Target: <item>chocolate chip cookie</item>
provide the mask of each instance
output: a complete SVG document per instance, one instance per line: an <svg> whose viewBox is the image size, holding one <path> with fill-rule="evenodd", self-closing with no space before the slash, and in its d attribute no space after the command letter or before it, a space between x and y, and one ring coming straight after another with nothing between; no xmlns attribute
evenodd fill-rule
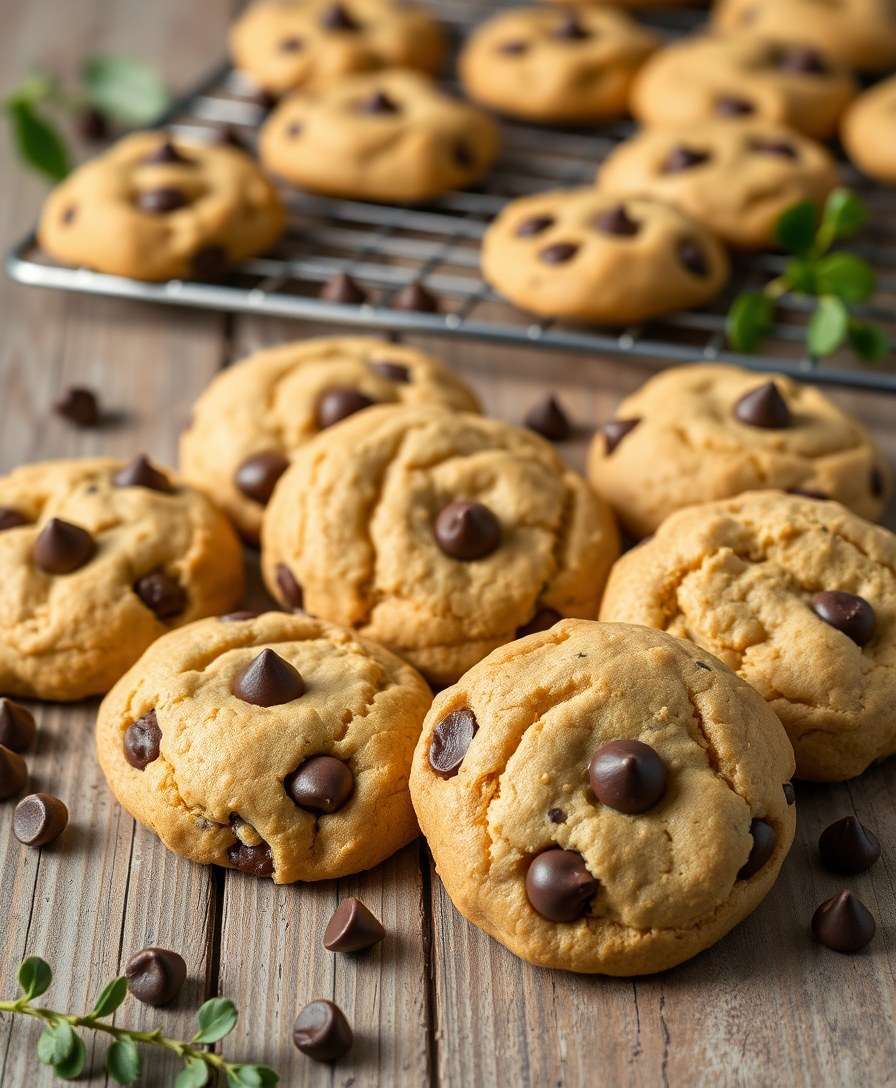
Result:
<svg viewBox="0 0 896 1088"><path fill-rule="evenodd" d="M321 88L349 74L389 67L408 67L435 73L443 56L443 39L438 25L423 5L403 0L291 0L263 0L252 5L233 26L229 40L235 64L259 86L278 96L297 88Z"/></svg>
<svg viewBox="0 0 896 1088"><path fill-rule="evenodd" d="M564 11L523 7L500 12L475 30L459 57L459 72L466 91L477 101L504 114L544 122L595 123L627 113L629 90L635 73L658 43L655 36L623 13L609 8L584 8Z"/></svg>
<svg viewBox="0 0 896 1088"><path fill-rule="evenodd" d="M843 121L841 136L843 144L852 162L862 171L872 177L887 184L896 184L896 149L893 138L896 127L896 77L892 77L872 87L860 96L848 111Z"/></svg>
<svg viewBox="0 0 896 1088"><path fill-rule="evenodd" d="M194 143L159 132L143 132L125 137L99 157L78 168L49 194L42 211L38 232L39 243L50 256L66 264L145 281L162 281L174 278L218 278L232 265L270 248L282 232L286 217L277 193L247 153L226 144Z"/></svg>
<svg viewBox="0 0 896 1088"><path fill-rule="evenodd" d="M600 618L652 626L690 640L717 655L759 691L780 718L793 743L800 778L841 781L861 773L874 761L896 752L896 720L893 715L896 650L896 536L859 518L839 504L773 492L753 492L728 501L693 506L672 515L651 539L629 553L613 568Z"/></svg>
<svg viewBox="0 0 896 1088"><path fill-rule="evenodd" d="M729 263L723 247L705 227L667 202L637 195L625 196L591 188L543 193L518 199L506 206L484 235L481 253L483 277L501 294L520 307L543 317L556 317L597 324L623 325L703 304L719 293L729 277Z"/></svg>
<svg viewBox="0 0 896 1088"><path fill-rule="evenodd" d="M311 614L348 625L399 653L437 684L450 683L498 645L556 622L562 615L595 616L606 574L619 549L613 516L579 476L566 468L549 443L530 432L499 421L427 406L369 408L299 448L264 514L261 564L270 591L289 608L301 605Z"/></svg>
<svg viewBox="0 0 896 1088"><path fill-rule="evenodd" d="M613 419L606 421L596 434L589 453L588 476L596 490L613 506L623 524L635 538L650 535L674 511L696 503L732 497L749 490L771 488L838 500L863 517L876 520L884 510L892 489L891 471L865 428L814 387L777 375L763 375L731 366L700 364L663 370L620 404Z"/></svg>
<svg viewBox="0 0 896 1088"><path fill-rule="evenodd" d="M281 474L288 468L290 454L318 432L371 405L384 403L435 404L462 411L479 411L479 402L470 389L444 365L415 349L371 338L337 337L294 342L263 350L221 373L195 403L191 425L180 441L180 463L184 478L214 498L249 540L258 539L263 511Z"/></svg>
<svg viewBox="0 0 896 1088"><path fill-rule="evenodd" d="M133 817L153 830L170 850L193 861L229 867L279 883L336 878L374 866L418 835L407 786L412 754L432 694L418 674L388 651L347 631L302 615L271 612L262 615L240 614L201 621L158 640L102 701L97 724L97 753L112 792Z"/></svg>
<svg viewBox="0 0 896 1088"><path fill-rule="evenodd" d="M794 767L792 750L779 721L756 693L710 654L661 632L625 625L570 620L494 652L436 698L424 723L411 774L413 802L441 878L455 906L464 916L529 962L567 970L625 976L652 973L678 964L714 943L755 908L772 887L793 839L796 813L787 796Z"/></svg>
<svg viewBox="0 0 896 1088"><path fill-rule="evenodd" d="M728 243L738 248L753 249L773 245L775 226L783 211L799 201L810 200L820 205L837 183L837 169L828 151L805 136L768 122L745 120L738 124L720 120L646 130L622 144L603 162L598 178L599 187L609 192L647 195L676 204Z"/></svg>
<svg viewBox="0 0 896 1088"><path fill-rule="evenodd" d="M259 149L264 166L299 187L326 194L366 200L413 203L431 199L451 189L466 187L486 174L498 151L498 129L492 120L478 109L448 96L427 76L408 70L391 70L348 77L324 91L296 93L283 101L261 129Z"/></svg>
<svg viewBox="0 0 896 1088"><path fill-rule="evenodd" d="M234 606L243 592L243 562L239 541L226 518L202 495L140 457L128 464L109 459L53 461L23 466L0 480L0 692L58 700L72 700L107 691L153 641L172 628Z"/></svg>

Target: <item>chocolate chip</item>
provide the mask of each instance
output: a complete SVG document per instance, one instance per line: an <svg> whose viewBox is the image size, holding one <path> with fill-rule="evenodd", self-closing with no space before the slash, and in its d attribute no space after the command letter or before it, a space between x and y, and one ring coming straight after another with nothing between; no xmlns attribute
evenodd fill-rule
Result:
<svg viewBox="0 0 896 1088"><path fill-rule="evenodd" d="M434 537L441 551L449 557L463 561L473 561L489 556L501 545L501 524L489 508L481 503L462 500L456 500L445 506L438 515L434 524Z"/></svg>
<svg viewBox="0 0 896 1088"><path fill-rule="evenodd" d="M548 607L539 607L529 621L516 629L515 638L521 638L528 635L548 630L563 618L556 610Z"/></svg>
<svg viewBox="0 0 896 1088"><path fill-rule="evenodd" d="M561 824L565 823L567 819L567 815L565 811L559 808L551 808L548 813L548 817L551 823L556 824Z"/></svg>
<svg viewBox="0 0 896 1088"><path fill-rule="evenodd" d="M371 406L375 403L373 399L356 389L347 387L334 387L322 392L317 400L315 408L315 419L318 429L325 429L335 424L361 410Z"/></svg>
<svg viewBox="0 0 896 1088"><path fill-rule="evenodd" d="M878 466L873 466L870 473L869 484L870 490L873 496L877 498L883 497L885 490L885 485L883 473Z"/></svg>
<svg viewBox="0 0 896 1088"><path fill-rule="evenodd" d="M128 726L123 737L123 751L126 761L135 768L142 771L150 763L159 758L162 735L155 709L151 711Z"/></svg>
<svg viewBox="0 0 896 1088"><path fill-rule="evenodd" d="M696 667L706 671L712 671L710 666L706 663L701 661L696 661L695 664Z"/></svg>
<svg viewBox="0 0 896 1088"><path fill-rule="evenodd" d="M721 117L740 117L752 115L755 111L755 105L747 99L734 95L723 95L716 98L714 105L714 112Z"/></svg>
<svg viewBox="0 0 896 1088"><path fill-rule="evenodd" d="M136 203L140 210L151 214L163 214L182 208L188 204L188 199L182 190L172 186L167 186L139 192Z"/></svg>
<svg viewBox="0 0 896 1088"><path fill-rule="evenodd" d="M319 22L321 26L329 30L346 31L356 31L361 27L345 5L340 3L334 3L324 10L320 17Z"/></svg>
<svg viewBox="0 0 896 1088"><path fill-rule="evenodd" d="M605 744L597 750L590 762L588 770L590 785L595 796L600 803L626 814L639 814L655 806L662 798L666 790L667 772L665 763L652 747L640 741L620 739Z"/></svg>
<svg viewBox="0 0 896 1088"><path fill-rule="evenodd" d="M793 420L791 412L775 381L769 381L748 392L739 398L734 407L734 416L740 422L750 426L766 429L783 429L792 425Z"/></svg>
<svg viewBox="0 0 896 1088"><path fill-rule="evenodd" d="M351 1028L340 1008L329 1000L316 1000L305 1006L298 1015L294 1023L293 1032L293 1040L296 1047L304 1054L318 1062L334 1062L340 1059L351 1049L354 1039Z"/></svg>
<svg viewBox="0 0 896 1088"><path fill-rule="evenodd" d="M601 430L604 436L605 452L607 456L611 455L627 435L636 428L641 421L641 417L628 419L617 419L609 421L602 426Z"/></svg>
<svg viewBox="0 0 896 1088"><path fill-rule="evenodd" d="M304 597L302 588L290 570L285 564L280 563L276 565L275 574L276 583L282 600L293 609L303 609Z"/></svg>
<svg viewBox="0 0 896 1088"><path fill-rule="evenodd" d="M302 38L292 35L280 40L278 47L281 52L290 53L300 52L304 48L305 44Z"/></svg>
<svg viewBox="0 0 896 1088"><path fill-rule="evenodd" d="M663 174L669 174L683 172L700 166L708 162L711 158L710 152L692 148L684 145L680 145L672 149L662 163L660 169Z"/></svg>
<svg viewBox="0 0 896 1088"><path fill-rule="evenodd" d="M470 145L462 141L455 144L453 152L453 156L456 163L461 169L467 170L473 168L476 162L476 157Z"/></svg>
<svg viewBox="0 0 896 1088"><path fill-rule="evenodd" d="M69 814L66 805L58 798L48 794L36 793L27 796L20 801L16 807L13 820L13 828L16 838L25 845L41 847L55 841L62 833L68 824Z"/></svg>
<svg viewBox="0 0 896 1088"><path fill-rule="evenodd" d="M11 507L0 506L0 532L26 525L29 523L27 518L19 511Z"/></svg>
<svg viewBox="0 0 896 1088"><path fill-rule="evenodd" d="M289 460L280 450L265 450L251 456L240 463L234 475L234 483L243 495L262 505L266 505L270 499L277 482L289 466Z"/></svg>
<svg viewBox="0 0 896 1088"><path fill-rule="evenodd" d="M25 707L6 698L0 698L0 745L18 753L26 751L33 743L36 732L36 726L33 714Z"/></svg>
<svg viewBox="0 0 896 1088"><path fill-rule="evenodd" d="M342 760L326 755L317 755L309 758L284 780L284 787L293 802L299 807L310 811L329 814L337 811L345 805L354 792L354 778L350 769Z"/></svg>
<svg viewBox="0 0 896 1088"><path fill-rule="evenodd" d="M205 280L219 280L225 277L230 267L230 258L228 250L222 245L210 244L200 248L194 255L191 262L193 273L197 278Z"/></svg>
<svg viewBox="0 0 896 1088"><path fill-rule="evenodd" d="M69 205L64 210L61 216L61 221L63 225L71 225L75 220L77 216L77 207L74 205Z"/></svg>
<svg viewBox="0 0 896 1088"><path fill-rule="evenodd" d="M188 600L186 592L175 578L161 570L156 570L141 577L133 585L134 592L146 606L161 620L170 620L182 614L187 606Z"/></svg>
<svg viewBox="0 0 896 1088"><path fill-rule="evenodd" d="M525 881L526 894L531 905L542 917L555 922L573 922L585 915L600 886L588 870L582 857L578 852L554 848L537 855L530 864Z"/></svg>
<svg viewBox="0 0 896 1088"><path fill-rule="evenodd" d="M680 262L687 271L698 277L706 277L709 273L709 266L705 250L702 245L693 239L683 239L678 243L676 252Z"/></svg>
<svg viewBox="0 0 896 1088"><path fill-rule="evenodd" d="M755 153L794 159L798 158L797 148L791 143L785 140L755 138L749 141L749 150Z"/></svg>
<svg viewBox="0 0 896 1088"><path fill-rule="evenodd" d="M15 796L23 790L28 779L28 772L26 762L19 754L4 746L0 745L0 800L6 800Z"/></svg>
<svg viewBox="0 0 896 1088"><path fill-rule="evenodd" d="M786 804L789 806L793 806L796 801L796 795L794 786L791 782L783 783L783 788Z"/></svg>
<svg viewBox="0 0 896 1088"><path fill-rule="evenodd" d="M554 395L550 395L533 407L526 415L524 421L525 426L551 441L562 442L570 438L572 429L568 416Z"/></svg>
<svg viewBox="0 0 896 1088"><path fill-rule="evenodd" d="M515 233L519 237L530 237L538 235L553 226L555 219L549 215L536 215L523 220L518 226Z"/></svg>
<svg viewBox="0 0 896 1088"><path fill-rule="evenodd" d="M843 890L821 904L814 913L811 925L814 938L829 949L846 954L856 953L864 949L876 934L876 922L866 906L848 890Z"/></svg>
<svg viewBox="0 0 896 1088"><path fill-rule="evenodd" d="M265 842L255 845L246 845L241 842L237 842L228 848L227 853L228 860L234 868L246 874L259 877L272 875L274 869L273 857L270 846Z"/></svg>
<svg viewBox="0 0 896 1088"><path fill-rule="evenodd" d="M91 534L79 526L54 517L42 529L33 546L32 556L37 567L47 573L59 575L71 573L87 564L96 554L96 544Z"/></svg>
<svg viewBox="0 0 896 1088"><path fill-rule="evenodd" d="M816 75L827 75L830 71L829 65L821 53L811 47L796 45L780 45L775 52L775 64L780 70L799 74Z"/></svg>
<svg viewBox="0 0 896 1088"><path fill-rule="evenodd" d="M285 132L287 137L291 139L296 139L303 131L303 125L301 122L293 120L287 126Z"/></svg>
<svg viewBox="0 0 896 1088"><path fill-rule="evenodd" d="M838 591L824 591L814 595L811 604L813 610L818 617L828 624L846 635L860 647L864 647L874 636L876 624L876 616L873 608L864 598L849 593Z"/></svg>
<svg viewBox="0 0 896 1088"><path fill-rule="evenodd" d="M552 37L559 40L574 41L579 41L587 39L591 37L589 30L584 26L578 18L575 13L571 12L552 31Z"/></svg>
<svg viewBox="0 0 896 1088"><path fill-rule="evenodd" d="M186 979L186 962L177 952L157 947L150 947L136 953L128 960L125 970L128 991L142 1003L157 1007L169 1004L177 997Z"/></svg>
<svg viewBox="0 0 896 1088"><path fill-rule="evenodd" d="M325 301L346 305L363 305L367 300L366 292L362 289L352 277L345 273L339 273L326 282L322 287L318 296Z"/></svg>
<svg viewBox="0 0 896 1088"><path fill-rule="evenodd" d="M97 397L91 390L84 387L70 387L63 397L54 406L55 413L77 426L87 428L96 426L100 419L100 413Z"/></svg>
<svg viewBox="0 0 896 1088"><path fill-rule="evenodd" d="M440 309L440 302L434 294L417 281L405 286L391 299L391 308L396 310L410 312L438 313Z"/></svg>
<svg viewBox="0 0 896 1088"><path fill-rule="evenodd" d="M878 838L869 830L863 826L855 816L847 816L829 825L822 833L819 839L819 852L824 866L834 872L847 875L855 875L868 869L880 858L881 850Z"/></svg>
<svg viewBox="0 0 896 1088"><path fill-rule="evenodd" d="M411 382L411 372L408 366L401 364L383 360L385 361L372 361L368 364L370 369L391 381L401 384L406 384Z"/></svg>
<svg viewBox="0 0 896 1088"><path fill-rule="evenodd" d="M530 45L526 40L520 39L510 39L498 44L496 48L496 52L508 56L519 56L524 54L529 51Z"/></svg>
<svg viewBox="0 0 896 1088"><path fill-rule="evenodd" d="M356 898L347 898L340 903L331 918L326 928L324 938L324 946L328 951L339 952L356 952L369 949L385 938L385 930L381 923L363 903Z"/></svg>
<svg viewBox="0 0 896 1088"><path fill-rule="evenodd" d="M95 107L87 107L79 113L77 121L78 131L82 138L89 142L98 143L108 139L110 132L109 120L104 113Z"/></svg>
<svg viewBox="0 0 896 1088"><path fill-rule="evenodd" d="M450 713L438 722L433 731L428 754L429 764L436 774L445 779L453 778L458 772L478 728L478 723L474 713L468 706Z"/></svg>
<svg viewBox="0 0 896 1088"><path fill-rule="evenodd" d="M234 679L231 690L236 697L249 704L264 707L268 707L285 704L299 698L307 690L304 681L297 669L271 649L266 648Z"/></svg>
<svg viewBox="0 0 896 1088"><path fill-rule="evenodd" d="M113 477L113 482L116 487L141 487L163 493L171 493L173 488L167 476L154 467L145 455L141 454L117 472Z"/></svg>
<svg viewBox="0 0 896 1088"><path fill-rule="evenodd" d="M737 875L739 880L747 879L759 872L773 855L777 839L776 831L768 822L762 819L755 818L751 822L750 831L753 841L750 853L746 862Z"/></svg>
<svg viewBox="0 0 896 1088"><path fill-rule="evenodd" d="M365 98L358 101L356 105L357 112L370 115L395 114L400 112L400 107L391 97L381 90L374 90Z"/></svg>
<svg viewBox="0 0 896 1088"><path fill-rule="evenodd" d="M552 264L559 264L568 262L576 255L579 249L578 244L573 243L559 242L548 246L539 251L538 257L543 263Z"/></svg>
<svg viewBox="0 0 896 1088"><path fill-rule="evenodd" d="M630 217L624 205L618 204L611 208L603 210L595 215L592 220L592 225L597 229L607 234L623 237L630 237L636 235L640 230L642 224Z"/></svg>
<svg viewBox="0 0 896 1088"><path fill-rule="evenodd" d="M181 153L170 140L165 140L142 160L144 164L169 164L194 165L194 161Z"/></svg>

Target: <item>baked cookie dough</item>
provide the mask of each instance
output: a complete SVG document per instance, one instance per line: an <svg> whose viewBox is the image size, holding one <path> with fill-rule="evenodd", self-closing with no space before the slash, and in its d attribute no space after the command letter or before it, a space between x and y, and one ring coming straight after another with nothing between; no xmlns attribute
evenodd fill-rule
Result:
<svg viewBox="0 0 896 1088"><path fill-rule="evenodd" d="M619 117L627 112L630 86L637 71L658 43L655 35L621 12L608 8L583 8L564 11L545 8L520 8L500 12L475 30L459 57L460 78L468 94L481 104L505 114L542 122L589 123Z"/></svg>
<svg viewBox="0 0 896 1088"><path fill-rule="evenodd" d="M821 145L791 130L762 121L744 121L733 126L729 121L709 121L696 124L649 129L624 142L605 160L598 175L598 186L609 192L647 195L676 204L728 243L738 248L755 249L773 245L775 226L782 212L798 201L809 200L821 204L837 183L837 170L831 155Z"/></svg>
<svg viewBox="0 0 896 1088"><path fill-rule="evenodd" d="M337 337L298 341L262 350L221 373L195 403L190 427L180 439L180 467L185 479L214 498L249 540L258 540L264 508L280 475L288 468L290 454L321 430L370 405L383 403L436 404L459 411L479 411L479 402L470 389L444 365L413 348L365 337Z"/></svg>
<svg viewBox="0 0 896 1088"><path fill-rule="evenodd" d="M444 52L441 29L423 5L402 0L262 0L250 6L232 27L230 37L231 52L236 66L249 75L257 85L278 96L300 87L318 89L350 74L389 67L404 67L437 72Z"/></svg>
<svg viewBox="0 0 896 1088"><path fill-rule="evenodd" d="M0 479L0 693L70 701L107 691L155 639L174 627L232 607L243 594L243 562L239 540L225 517L204 496L140 457L128 464L110 459L48 461L21 467Z"/></svg>
<svg viewBox="0 0 896 1088"><path fill-rule="evenodd" d="M347 631L302 615L271 612L261 615L241 613L198 622L158 640L103 700L97 722L97 755L113 794L132 816L155 832L170 850L195 862L221 865L281 883L338 878L374 866L418 835L407 786L412 754L431 695L421 677L388 651Z"/></svg>
<svg viewBox="0 0 896 1088"><path fill-rule="evenodd" d="M663 370L620 404L614 416L596 434L589 453L588 476L595 489L611 504L628 531L637 538L649 535L674 511L697 503L733 497L746 491L771 488L835 499L869 520L880 518L891 492L891 471L865 428L814 387L777 375L763 375L731 366L697 364Z"/></svg>
<svg viewBox="0 0 896 1088"><path fill-rule="evenodd" d="M729 263L723 247L705 227L669 203L638 195L622 196L590 188L536 194L518 199L506 206L485 233L481 250L482 275L499 293L523 309L543 317L564 318L587 323L624 325L706 303L721 291L729 277Z"/></svg>
<svg viewBox="0 0 896 1088"><path fill-rule="evenodd" d="M600 618L653 626L693 642L717 655L763 696L781 720L795 749L798 776L809 779L837 781L859 775L874 761L896 752L896 721L893 714L896 667L896 535L868 523L839 504L768 491L749 493L734 499L691 507L673 514L650 539L623 557L613 570Z"/></svg>
<svg viewBox="0 0 896 1088"><path fill-rule="evenodd" d="M479 110L446 94L426 76L408 70L391 70L348 77L325 91L294 94L282 102L261 129L258 151L266 167L301 188L336 196L386 202L421 202L477 181L488 171L498 152L498 128L491 119Z"/></svg>
<svg viewBox="0 0 896 1088"><path fill-rule="evenodd" d="M280 237L286 216L276 191L247 153L227 144L194 143L159 132L141 132L121 139L110 150L79 168L52 190L44 205L38 229L39 244L52 257L63 263L145 281L162 281L174 278L216 278L233 265L269 248Z"/></svg>
<svg viewBox="0 0 896 1088"><path fill-rule="evenodd" d="M289 608L303 604L308 613L350 626L402 655L436 684L450 683L497 646L568 615L594 617L609 567L619 551L614 518L581 477L567 469L550 445L535 434L499 421L427 406L369 408L299 448L265 512L262 531L262 573L271 592Z"/></svg>
<svg viewBox="0 0 896 1088"><path fill-rule="evenodd" d="M828 59L819 49L790 41L764 39L745 35L718 36L703 35L674 42L647 61L634 83L631 104L633 114L645 125L685 125L721 118L736 120L759 118L796 129L819 140L832 135L846 106L859 89L849 69Z"/></svg>
<svg viewBox="0 0 896 1088"><path fill-rule="evenodd" d="M896 77L892 77L872 87L860 96L846 113L843 122L841 134L842 142L852 162L866 174L887 184L896 184L896 148L893 137L896 132Z"/></svg>
<svg viewBox="0 0 896 1088"><path fill-rule="evenodd" d="M554 968L621 976L653 973L681 963L717 941L756 907L772 887L794 836L793 753L779 721L753 690L716 659L691 644L645 628L570 620L494 652L436 698L423 726L410 778L414 805L441 878L455 906L468 919L529 962Z"/></svg>

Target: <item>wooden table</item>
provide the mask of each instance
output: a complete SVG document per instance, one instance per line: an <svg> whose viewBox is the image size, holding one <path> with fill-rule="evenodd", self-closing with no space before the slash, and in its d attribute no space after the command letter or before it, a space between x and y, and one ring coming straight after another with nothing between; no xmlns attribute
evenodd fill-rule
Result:
<svg viewBox="0 0 896 1088"><path fill-rule="evenodd" d="M38 707L39 737L29 761L35 787L61 795L71 809L72 825L60 843L41 851L22 848L11 835L12 803L0 806L0 988L11 995L18 963L28 954L42 954L53 966L56 978L46 1000L56 1008L85 1011L104 982L120 972L130 953L153 943L179 950L187 960L191 981L175 1008L155 1013L129 999L117 1015L122 1025L162 1025L167 1034L190 1036L196 1006L208 995L232 996L241 1010L239 1025L224 1047L228 1056L274 1064L286 1085L397 1086L560 1086L896 1085L896 760L845 786L800 788L798 838L777 886L761 908L717 947L675 971L635 981L580 977L531 968L459 918L443 890L421 841L369 874L329 884L281 887L231 872L196 867L170 854L113 802L93 757L94 704ZM0 470L34 459L107 453L127 457L141 450L170 465L191 403L219 368L260 345L323 331L277 321L185 312L25 289L0 283ZM158 63L174 87L183 87L223 51L230 0L66 0L5 1L0 51L4 90L37 60L73 73L84 54L101 50L138 53ZM581 467L589 425L608 416L619 396L642 382L650 368L634 363L435 342L427 344L472 381L493 414L515 421L548 388L558 392L584 429L565 452ZM865 954L845 958L811 943L807 926L815 905L845 884L822 871L816 859L817 835L833 818L854 812L882 838L884 856L871 872L848 882L878 917L878 936ZM303 1058L289 1042L293 1017L306 1000L324 996L338 1001L355 1027L357 1043L350 1059L331 1069ZM356 960L322 950L322 929L339 898L358 894L384 922L389 937L375 952ZM38 1088L53 1081L33 1055L39 1027L6 1017L0 1027L0 1086ZM3 140L1 230L4 248L34 219L44 188L15 165ZM51 405L69 384L92 385L124 419L104 430L77 431L52 414ZM867 420L896 461L893 400L844 394L837 398ZM147 1052L143 1084L170 1085L175 1064ZM103 1046L88 1038L90 1084L104 1083Z"/></svg>

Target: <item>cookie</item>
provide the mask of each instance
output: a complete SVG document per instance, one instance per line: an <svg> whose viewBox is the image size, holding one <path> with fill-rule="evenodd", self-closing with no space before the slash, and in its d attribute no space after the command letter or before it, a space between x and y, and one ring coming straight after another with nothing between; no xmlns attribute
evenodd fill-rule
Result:
<svg viewBox="0 0 896 1088"><path fill-rule="evenodd" d="M269 590L287 607L303 606L309 613L346 625L394 650L437 684L450 683L497 646L568 615L594 617L609 567L619 550L614 518L578 475L567 469L548 442L530 432L499 421L427 406L379 407L362 412L299 448L265 512L262 531L262 568Z"/></svg>
<svg viewBox="0 0 896 1088"><path fill-rule="evenodd" d="M158 132L143 132L125 137L104 154L79 168L52 190L44 205L38 230L39 243L50 256L66 264L145 281L162 281L174 278L217 278L229 267L269 248L280 237L286 216L276 191L248 155L232 146L190 142Z"/></svg>
<svg viewBox="0 0 896 1088"><path fill-rule="evenodd" d="M780 375L763 375L731 366L698 364L663 370L620 404L614 416L596 434L589 453L588 476L595 489L611 504L627 530L637 538L651 534L674 511L697 503L733 497L746 491L771 488L838 500L866 519L880 518L892 490L891 471L865 428L815 388Z"/></svg>
<svg viewBox="0 0 896 1088"><path fill-rule="evenodd" d="M516 954L535 964L574 971L624 976L652 973L678 964L713 944L753 910L772 887L794 836L795 810L788 802L794 755L780 723L758 695L711 655L661 632L625 625L570 620L494 652L436 698L424 723L411 774L413 803L442 880L457 910Z"/></svg>
<svg viewBox="0 0 896 1088"><path fill-rule="evenodd" d="M892 77L872 87L859 97L844 117L841 134L842 142L852 162L866 174L886 184L896 184L896 153L894 149L892 135L896 128L896 77Z"/></svg>
<svg viewBox="0 0 896 1088"><path fill-rule="evenodd" d="M402 0L290 0L263 0L250 6L232 27L230 37L231 54L237 67L249 75L255 84L278 96L298 88L319 89L351 74L390 67L406 67L436 73L443 55L443 38L438 24L422 5Z"/></svg>
<svg viewBox="0 0 896 1088"><path fill-rule="evenodd" d="M374 866L418 835L407 786L412 754L432 694L417 673L386 650L347 631L302 615L271 612L261 615L243 613L201 621L159 639L104 699L99 711L96 742L99 761L115 797L134 818L154 831L170 850L194 862L228 867L281 883L338 878Z"/></svg>
<svg viewBox="0 0 896 1088"><path fill-rule="evenodd" d="M541 122L591 123L622 116L627 112L629 91L634 75L658 43L655 36L623 13L606 8L559 11L546 8L522 8L502 11L475 30L459 57L459 75L468 94L483 105L509 115Z"/></svg>
<svg viewBox="0 0 896 1088"><path fill-rule="evenodd" d="M680 40L659 52L643 67L634 84L631 103L633 114L645 125L686 125L722 118L737 120L752 118L792 127L816 139L826 139L834 133L843 110L859 90L849 68L830 60L818 48L793 42L740 35L724 36L707 35Z"/></svg>
<svg viewBox="0 0 896 1088"><path fill-rule="evenodd" d="M880 70L896 65L896 14L890 0L746 0L719 0L713 13L714 27L718 30L734 34L758 34L804 42L815 46L844 65L860 70Z"/></svg>
<svg viewBox="0 0 896 1088"><path fill-rule="evenodd" d="M523 309L543 317L562 318L588 323L624 325L706 303L721 291L729 276L729 263L723 247L705 227L667 202L637 195L621 196L594 187L526 196L507 205L485 233L481 249L482 275L498 292Z"/></svg>
<svg viewBox="0 0 896 1088"><path fill-rule="evenodd" d="M129 464L109 459L51 461L20 467L0 481L0 693L68 701L107 691L156 638L175 627L232 607L243 594L243 562L239 540L225 517L202 495L140 457Z"/></svg>
<svg viewBox="0 0 896 1088"><path fill-rule="evenodd" d="M470 389L446 367L416 349L371 338L316 338L265 349L221 373L200 397L193 409L192 422L180 441L180 467L185 479L214 498L248 539L257 540L264 508L280 475L288 466L290 454L317 433L359 410L376 403L437 404L460 411L479 411L479 402Z"/></svg>
<svg viewBox="0 0 896 1088"><path fill-rule="evenodd" d="M451 189L466 187L486 174L498 151L498 129L492 120L478 109L445 95L428 77L406 69L354 75L323 91L294 94L282 102L260 131L259 152L266 167L299 187L326 194L366 200L413 203L431 199Z"/></svg>
<svg viewBox="0 0 896 1088"><path fill-rule="evenodd" d="M837 169L831 156L821 145L786 128L762 121L744 121L738 124L718 120L646 130L618 146L603 163L598 176L599 186L609 192L647 195L676 204L731 245L749 250L773 245L776 222L784 211L798 201L809 200L821 204L837 183Z"/></svg>
<svg viewBox="0 0 896 1088"><path fill-rule="evenodd" d="M612 572L600 618L655 627L691 641L717 655L755 687L781 719L796 752L797 772L801 778L836 781L857 776L876 760L896 752L893 673L896 660L896 536L859 518L839 504L768 491L748 493L735 499L689 507L670 516L653 537L623 557Z"/></svg>

